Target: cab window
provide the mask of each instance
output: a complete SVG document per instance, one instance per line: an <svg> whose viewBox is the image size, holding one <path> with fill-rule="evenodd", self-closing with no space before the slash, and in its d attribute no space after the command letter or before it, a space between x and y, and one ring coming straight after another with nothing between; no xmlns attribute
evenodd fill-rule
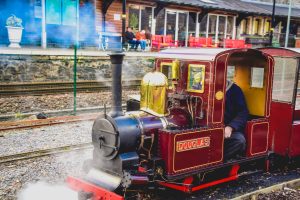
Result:
<svg viewBox="0 0 300 200"><path fill-rule="evenodd" d="M172 63L162 63L161 66L161 71L168 79L168 80L172 79Z"/></svg>
<svg viewBox="0 0 300 200"><path fill-rule="evenodd" d="M295 110L300 110L300 74L298 75L297 90L296 99L295 106Z"/></svg>
<svg viewBox="0 0 300 200"><path fill-rule="evenodd" d="M285 58L275 57L274 77L273 82L272 100L277 101L292 103L293 101L293 97L295 84L297 65L298 61L294 58Z"/></svg>

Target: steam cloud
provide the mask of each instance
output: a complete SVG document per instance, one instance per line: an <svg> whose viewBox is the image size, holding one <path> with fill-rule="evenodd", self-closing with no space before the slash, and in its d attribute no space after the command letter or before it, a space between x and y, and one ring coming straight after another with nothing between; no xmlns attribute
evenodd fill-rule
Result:
<svg viewBox="0 0 300 200"><path fill-rule="evenodd" d="M22 190L18 196L18 200L77 200L78 196L77 192L73 191L66 186L62 184L60 185L51 185L47 183L43 182L38 182L34 184L28 184L28 186L23 190Z"/></svg>

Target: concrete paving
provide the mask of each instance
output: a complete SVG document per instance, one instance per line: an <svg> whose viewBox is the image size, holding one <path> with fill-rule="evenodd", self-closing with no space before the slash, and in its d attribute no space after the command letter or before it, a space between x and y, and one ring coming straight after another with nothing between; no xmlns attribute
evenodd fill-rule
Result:
<svg viewBox="0 0 300 200"><path fill-rule="evenodd" d="M0 50L0 55L38 55L53 56L57 55L66 56L70 56L74 55L74 49L51 48L44 49L38 48L15 48L1 47ZM112 52L108 51L96 50L84 49L80 49L76 52L78 56L109 56L107 55ZM125 52L126 56L139 57L156 57L158 53L156 52L147 51L143 52L137 51L128 51L130 52Z"/></svg>

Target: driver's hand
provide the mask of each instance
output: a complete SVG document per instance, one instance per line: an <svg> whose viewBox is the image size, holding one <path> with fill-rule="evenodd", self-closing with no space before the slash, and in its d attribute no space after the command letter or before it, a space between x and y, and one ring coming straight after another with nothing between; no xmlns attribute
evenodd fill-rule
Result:
<svg viewBox="0 0 300 200"><path fill-rule="evenodd" d="M230 138L233 130L232 127L228 126L226 126L225 129L225 138Z"/></svg>

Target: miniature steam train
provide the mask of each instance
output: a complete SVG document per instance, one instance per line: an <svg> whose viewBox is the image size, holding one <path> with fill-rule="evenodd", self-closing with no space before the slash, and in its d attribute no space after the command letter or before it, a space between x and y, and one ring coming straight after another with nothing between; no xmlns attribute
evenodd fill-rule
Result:
<svg viewBox="0 0 300 200"><path fill-rule="evenodd" d="M87 162L86 166L88 173L86 179L81 179L70 177L66 181L72 189L80 192L82 199L108 199L117 200L126 199L126 191L150 187L165 187L189 193L222 183L237 179L241 173L245 174L256 169L268 169L270 154L274 154L291 158L300 156L300 111L297 106L297 94L300 53L291 50L270 48L268 49L170 49L160 53L155 63L155 70L145 75L141 83L140 96L130 99L127 103L127 111L123 113L121 98L122 90L121 77L123 54L116 53L111 55L113 84L112 89L112 109L109 114L104 113L95 120L92 131L93 151L93 160ZM243 91L250 115L245 130L245 137L247 141L247 147L244 155L237 159L224 162L223 156L224 136L224 113L226 85L226 78L232 79Z"/></svg>

